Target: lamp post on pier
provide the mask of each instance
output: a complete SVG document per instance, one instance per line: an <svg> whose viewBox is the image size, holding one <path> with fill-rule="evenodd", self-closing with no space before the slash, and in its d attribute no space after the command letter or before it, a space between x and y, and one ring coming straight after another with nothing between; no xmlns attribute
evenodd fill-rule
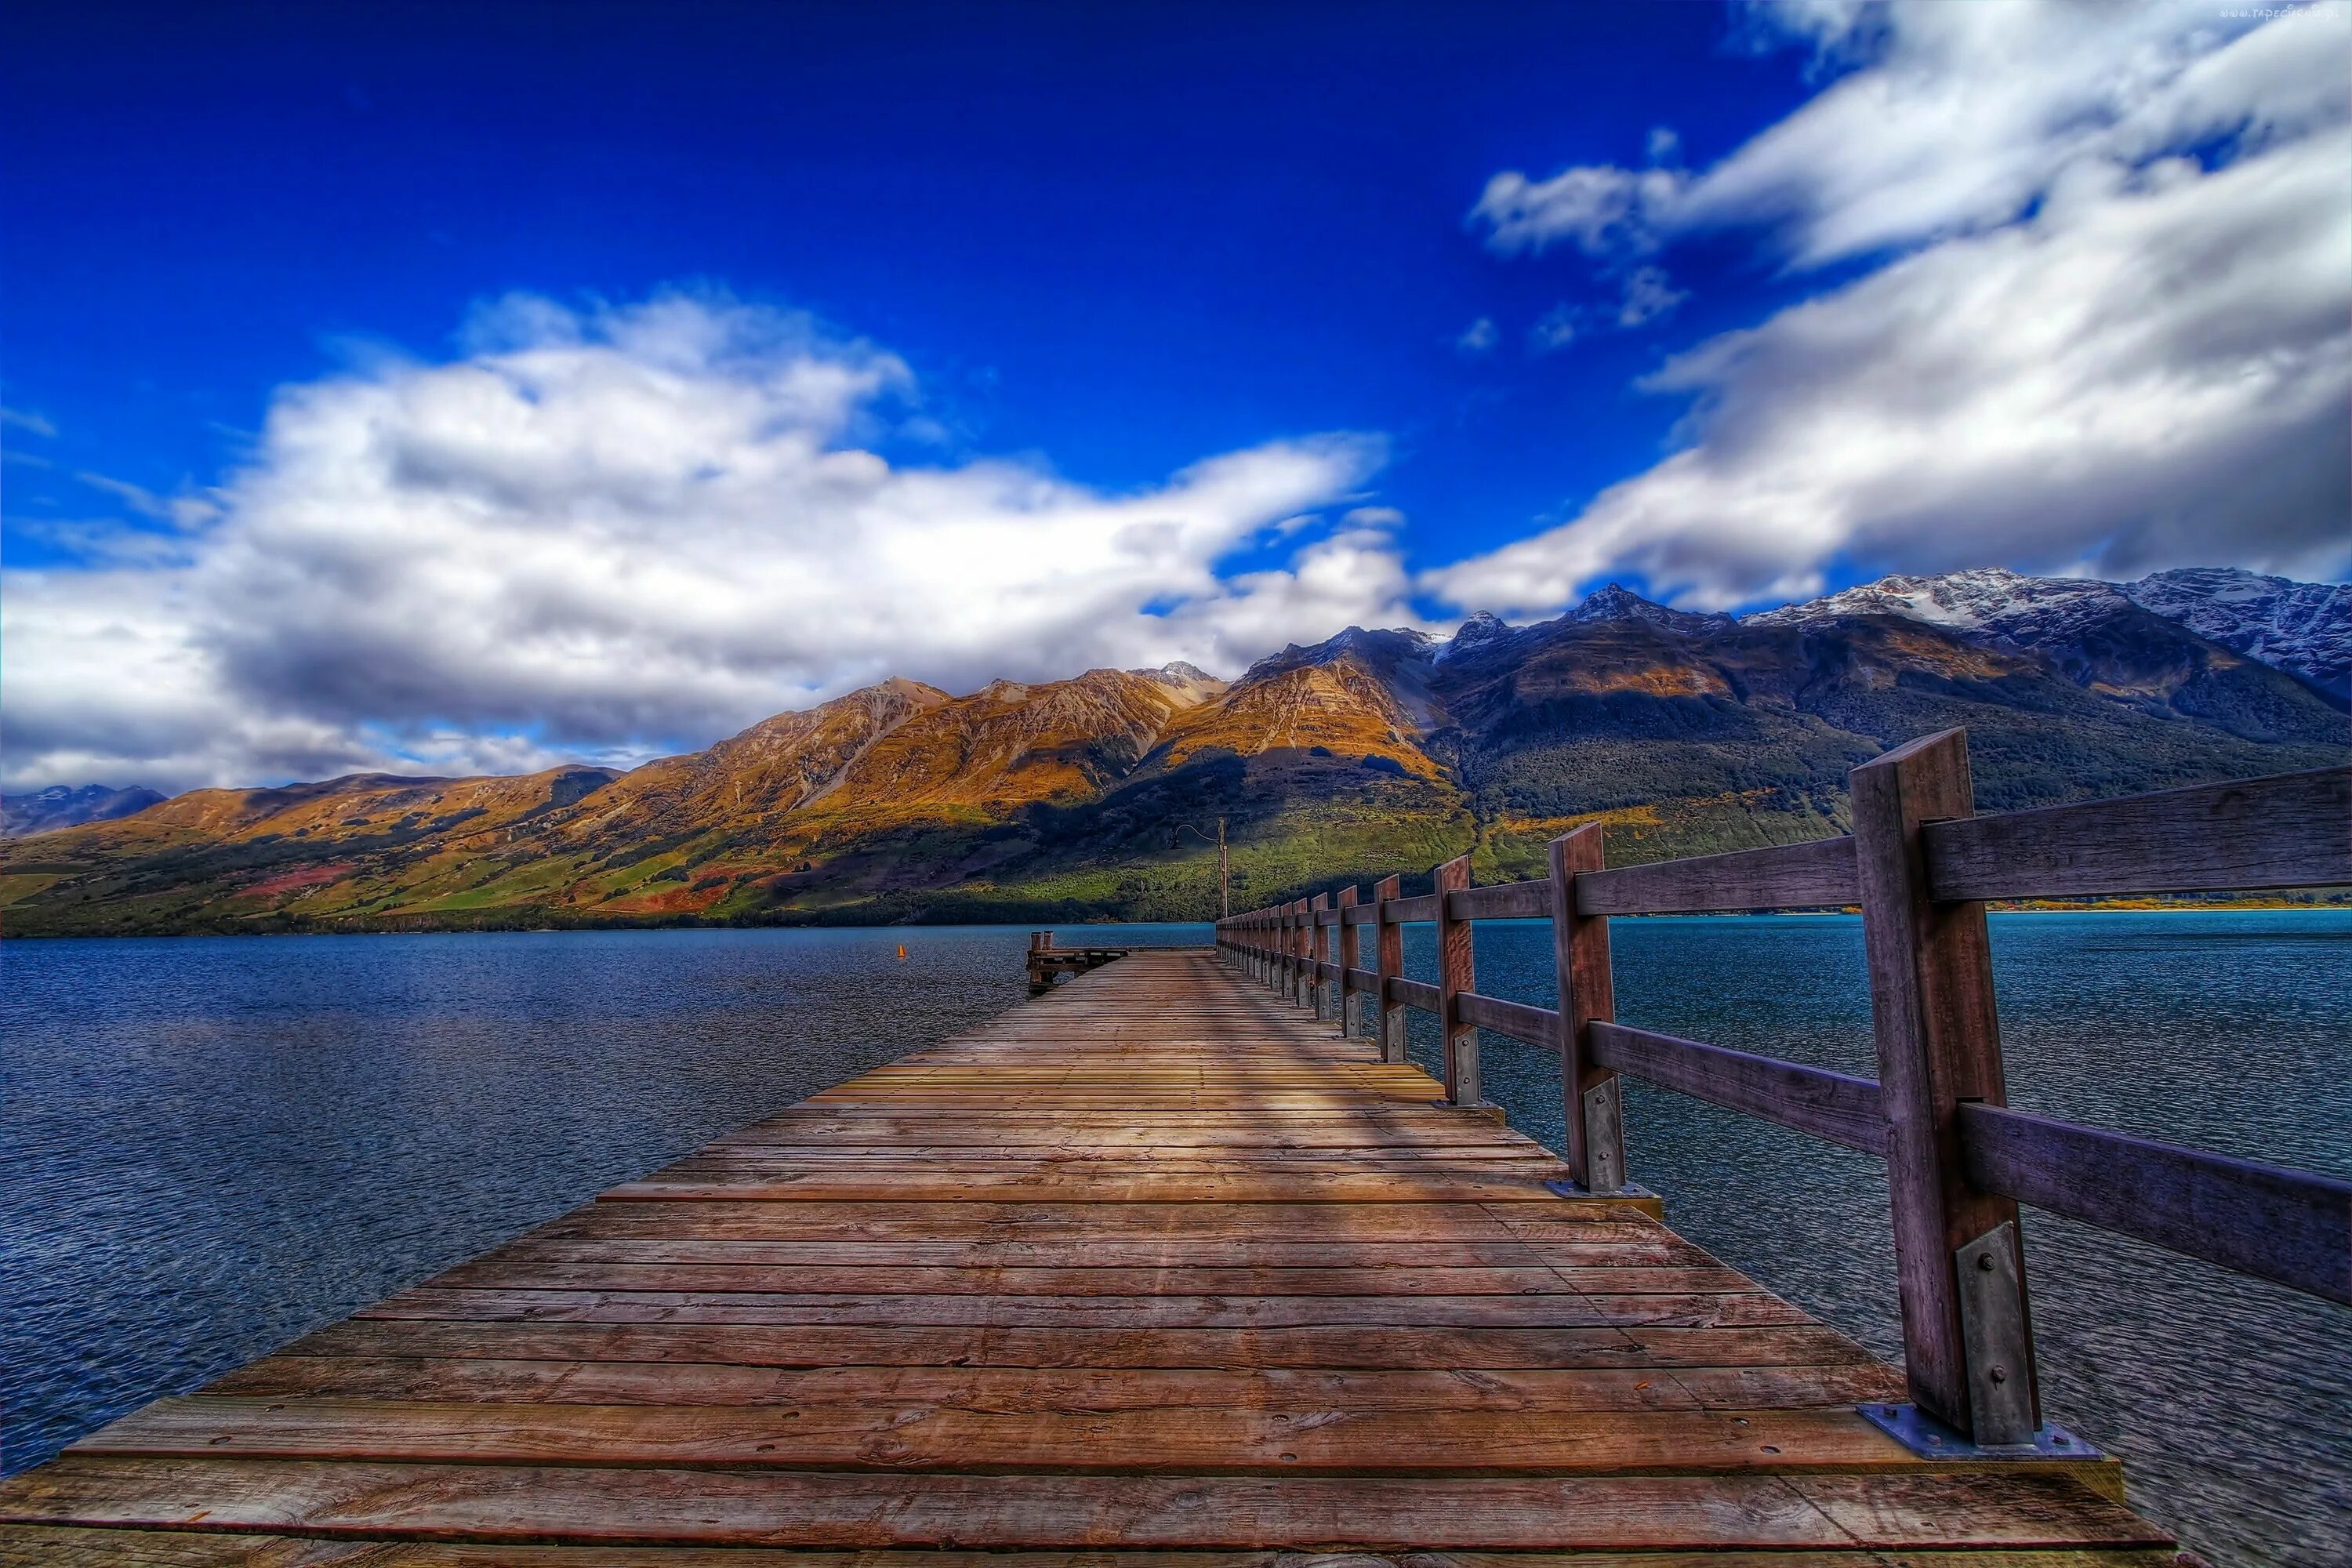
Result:
<svg viewBox="0 0 2352 1568"><path fill-rule="evenodd" d="M1228 849L1226 839L1226 818L1222 816L1217 820L1217 829L1214 840L1219 858L1219 920L1230 916L1230 871ZM1176 825L1176 832L1193 831L1204 843L1213 842L1203 830L1189 823Z"/></svg>

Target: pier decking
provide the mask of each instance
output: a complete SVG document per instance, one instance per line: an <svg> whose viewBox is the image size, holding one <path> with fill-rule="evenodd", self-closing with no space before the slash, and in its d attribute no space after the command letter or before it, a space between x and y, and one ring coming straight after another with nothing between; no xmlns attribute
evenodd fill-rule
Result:
<svg viewBox="0 0 2352 1568"><path fill-rule="evenodd" d="M1562 1163L1480 1107L1444 1105L1440 1084L1201 951L1141 952L1078 976L970 1033L825 1092L183 1398L160 1400L1 1487L0 1561L20 1564L660 1565L883 1568L989 1551L988 1563L1200 1568L1290 1552L1450 1552L1452 1563L1608 1563L2170 1565L2169 1538L2120 1504L2120 1470L2104 1459L1925 1459L1856 1413L1857 1403L1903 1399L1904 1375L1665 1228L1651 1199L1561 1196Z"/></svg>

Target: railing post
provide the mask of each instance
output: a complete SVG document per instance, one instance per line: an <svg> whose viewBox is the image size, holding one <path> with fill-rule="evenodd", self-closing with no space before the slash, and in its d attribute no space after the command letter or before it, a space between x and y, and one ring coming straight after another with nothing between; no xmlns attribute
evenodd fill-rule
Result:
<svg viewBox="0 0 2352 1568"><path fill-rule="evenodd" d="M1344 1037L1355 1034L1354 1022L1360 1012L1356 1003L1357 994L1349 991L1348 973L1358 967L1360 926L1349 923L1348 915L1358 904L1359 889L1352 884L1340 889L1336 901L1339 916L1337 930L1338 963L1341 971L1334 989L1335 1007L1339 1033Z"/></svg>
<svg viewBox="0 0 2352 1568"><path fill-rule="evenodd" d="M1402 1063L1407 1060L1407 1019L1405 1008L1390 998L1388 981L1402 974L1402 926L1390 919L1384 905L1401 896L1401 878L1391 875L1376 883L1373 893L1376 967L1380 976L1380 988L1374 996L1382 1062Z"/></svg>
<svg viewBox="0 0 2352 1568"><path fill-rule="evenodd" d="M1305 907L1304 900L1294 900L1286 905L1285 950L1285 964L1282 977L1284 1000L1294 1004L1297 1002L1301 983L1300 965L1303 953L1303 933L1301 927Z"/></svg>
<svg viewBox="0 0 2352 1568"><path fill-rule="evenodd" d="M2005 1101L1988 930L1982 902L1931 900L1921 828L1924 823L1972 816L1973 799L1965 731L1954 730L1910 742L1853 770L1850 779L1858 879L1887 1137L1885 1146L1909 1388L1915 1404L1983 1447L2030 1443L2041 1424L2017 1208L2012 1200L1970 1187L1962 1173L1956 1108L1966 1100L1999 1106Z"/></svg>
<svg viewBox="0 0 2352 1568"><path fill-rule="evenodd" d="M1325 935L1318 918L1328 906L1328 895L1317 894L1306 905L1302 938L1303 952L1300 992L1297 999L1300 1005L1308 1008L1320 1017L1323 988L1318 966L1322 958Z"/></svg>
<svg viewBox="0 0 2352 1568"><path fill-rule="evenodd" d="M1476 1030L1461 1023L1455 999L1462 994L1475 991L1472 921L1454 919L1448 907L1450 892L1470 888L1469 858L1465 854L1438 868L1434 877L1437 908L1437 938L1445 1087L1448 1100L1460 1107L1482 1104Z"/></svg>
<svg viewBox="0 0 2352 1568"><path fill-rule="evenodd" d="M1603 828L1596 822L1552 840L1549 848L1564 1107L1565 1156L1573 1180L1596 1195L1622 1192L1626 1177L1619 1075L1592 1062L1589 1026L1594 1021L1613 1021L1613 982L1607 917L1578 913L1574 879L1578 873L1605 869Z"/></svg>

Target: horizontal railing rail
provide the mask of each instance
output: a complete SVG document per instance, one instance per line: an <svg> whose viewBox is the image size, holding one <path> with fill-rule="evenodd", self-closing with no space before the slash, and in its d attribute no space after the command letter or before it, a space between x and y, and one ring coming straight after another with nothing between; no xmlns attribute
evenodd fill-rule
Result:
<svg viewBox="0 0 2352 1568"><path fill-rule="evenodd" d="M2004 1104L1984 900L2327 888L2352 885L2352 769L2336 768L1985 816L1970 815L1965 736L1954 731L1913 743L1854 771L1855 835L1608 869L1601 863L1601 828L1591 826L1554 842L1553 876L1471 889L1465 858L1439 868L1437 891L1404 898L1391 877L1373 892L1253 911L1219 922L1219 947L1268 982L1358 1027L1376 1007L1384 1059L1403 1060L1403 1009L1438 1016L1449 1100L1476 1101L1476 1030L1561 1052L1570 1170L1586 1192L1622 1191L1623 1152L1615 1074L1637 1079L1888 1162L1895 1213L1908 1368L1916 1402L1981 1444L2028 1441L2039 1421L2014 1205L2027 1205L2341 1302L2352 1303L2352 1182L2105 1131ZM1606 930L1610 916L1858 907L1864 919L1881 1076L1875 1080L1622 1025L1612 1018ZM1476 920L1549 920L1562 1006L1541 1007L1477 993L1466 932ZM1433 984L1402 975L1401 927L1437 925L1440 979ZM1361 927L1371 927L1377 963L1357 963Z"/></svg>

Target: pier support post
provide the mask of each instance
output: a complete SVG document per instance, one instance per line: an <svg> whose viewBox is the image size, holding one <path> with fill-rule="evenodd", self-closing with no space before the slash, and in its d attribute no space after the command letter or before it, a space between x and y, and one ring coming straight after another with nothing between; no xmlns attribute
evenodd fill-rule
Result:
<svg viewBox="0 0 2352 1568"><path fill-rule="evenodd" d="M1934 900L1929 895L1922 825L1974 815L1965 731L1954 730L1907 743L1851 772L1856 861L1886 1134L1885 1146L1909 1388L1915 1404L1982 1447L2029 1443L2041 1424L2015 1201L1971 1187L1963 1173L1957 1108L1965 1101L2001 1106L2005 1098L1987 922L1981 900Z"/></svg>
<svg viewBox="0 0 2352 1568"><path fill-rule="evenodd" d="M1340 889L1336 901L1339 920L1336 929L1339 963L1341 973L1334 986L1335 1010L1339 1034L1344 1037L1354 1035L1360 1010L1358 1004L1359 994L1349 990L1349 973L1359 967L1360 925L1349 922L1349 915L1358 905L1359 890L1353 884Z"/></svg>
<svg viewBox="0 0 2352 1568"><path fill-rule="evenodd" d="M1592 1062L1589 1026L1595 1021L1613 1021L1613 982L1607 917L1580 915L1576 909L1575 878L1578 873L1605 869L1603 828L1596 822L1552 840L1548 848L1559 1006L1566 1159L1573 1180L1596 1195L1622 1192L1628 1173L1623 1147L1621 1087L1615 1072Z"/></svg>
<svg viewBox="0 0 2352 1568"><path fill-rule="evenodd" d="M1291 983L1288 998L1295 1005L1312 1006L1311 944L1314 929L1310 906L1305 900L1293 903L1292 957Z"/></svg>
<svg viewBox="0 0 2352 1568"><path fill-rule="evenodd" d="M1401 878L1392 875L1379 881L1373 890L1376 968L1380 976L1380 988L1374 999L1382 1062L1402 1064L1407 1060L1407 1019L1405 1008L1390 997L1388 981L1403 973L1402 952L1402 926L1390 918L1386 905L1401 896Z"/></svg>
<svg viewBox="0 0 2352 1568"><path fill-rule="evenodd" d="M1459 1107L1483 1104L1476 1029L1461 1021L1457 996L1475 990L1472 921L1454 918L1449 908L1451 892L1466 891L1470 885L1470 859L1465 854L1438 868L1434 877L1437 909L1437 932L1444 1077L1447 1100Z"/></svg>

